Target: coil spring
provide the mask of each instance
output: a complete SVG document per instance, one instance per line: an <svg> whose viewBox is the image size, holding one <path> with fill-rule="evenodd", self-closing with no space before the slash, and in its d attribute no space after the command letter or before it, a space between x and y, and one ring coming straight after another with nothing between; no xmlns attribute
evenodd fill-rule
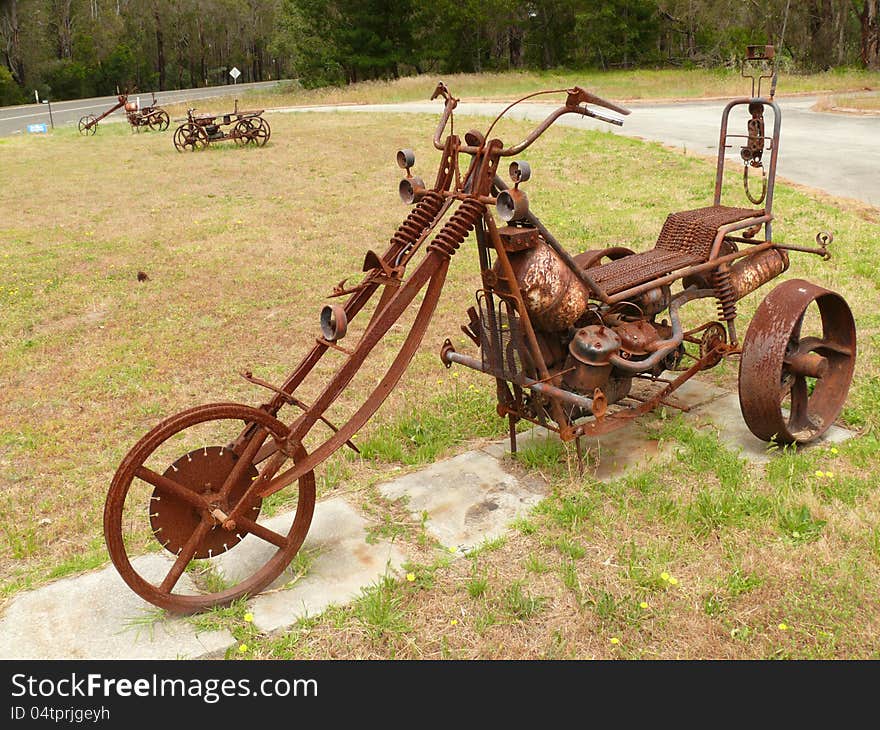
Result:
<svg viewBox="0 0 880 730"><path fill-rule="evenodd" d="M447 221L442 229L428 246L428 250L435 250L450 258L466 238L485 211L485 204L470 198L463 201L451 218Z"/></svg>
<svg viewBox="0 0 880 730"><path fill-rule="evenodd" d="M443 196L435 190L429 190L415 206L391 238L391 245L397 247L399 251L403 252L416 243L423 232L435 218L442 207L444 200Z"/></svg>
<svg viewBox="0 0 880 730"><path fill-rule="evenodd" d="M725 266L720 268L714 273L713 282L716 297L718 301L718 314L720 319L729 322L736 318L736 297L731 280L730 270Z"/></svg>

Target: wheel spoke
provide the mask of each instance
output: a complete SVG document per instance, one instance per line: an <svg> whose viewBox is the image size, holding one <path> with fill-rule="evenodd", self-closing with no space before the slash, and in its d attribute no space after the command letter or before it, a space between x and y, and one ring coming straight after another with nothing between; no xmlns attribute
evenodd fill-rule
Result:
<svg viewBox="0 0 880 730"><path fill-rule="evenodd" d="M165 593L170 593L178 581L195 554L199 544L202 539L212 527L213 519L206 515L202 519L198 526L193 532L189 539L182 549L169 572L163 580L159 587L159 591Z"/></svg>
<svg viewBox="0 0 880 730"><path fill-rule="evenodd" d="M280 548L287 547L288 543L287 538L263 526L256 522L245 517L239 517L236 521L237 525L255 536Z"/></svg>
<svg viewBox="0 0 880 730"><path fill-rule="evenodd" d="M173 495L199 509L208 509L208 503L202 496L180 484L144 466L139 466L135 472L135 476L148 483L160 490Z"/></svg>
<svg viewBox="0 0 880 730"><path fill-rule="evenodd" d="M802 376L796 376L792 382L790 392L790 410L789 423L792 430L800 431L805 428L812 428L813 425L809 418L808 408L809 406L809 395L807 385L806 378Z"/></svg>
<svg viewBox="0 0 880 730"><path fill-rule="evenodd" d="M804 354L823 350L850 357L854 355L852 349L832 340L809 336L800 340L797 350L798 354Z"/></svg>
<svg viewBox="0 0 880 730"><path fill-rule="evenodd" d="M254 434L225 480L220 491L220 495L225 498L229 493L233 486L239 482L247 469L251 467L254 458L268 435L268 429L260 427Z"/></svg>

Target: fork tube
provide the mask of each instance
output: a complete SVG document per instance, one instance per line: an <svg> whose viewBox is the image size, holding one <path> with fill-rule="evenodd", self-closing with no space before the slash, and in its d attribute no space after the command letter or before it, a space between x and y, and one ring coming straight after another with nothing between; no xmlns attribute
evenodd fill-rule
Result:
<svg viewBox="0 0 880 730"><path fill-rule="evenodd" d="M515 274L500 239L496 225L491 213L487 211L484 217L497 257L516 303L516 307L518 311L533 362L537 368L540 381L545 382L549 381L551 377L538 344L536 336L522 298ZM563 428L568 427L569 422L557 399L551 398L551 410L553 419Z"/></svg>

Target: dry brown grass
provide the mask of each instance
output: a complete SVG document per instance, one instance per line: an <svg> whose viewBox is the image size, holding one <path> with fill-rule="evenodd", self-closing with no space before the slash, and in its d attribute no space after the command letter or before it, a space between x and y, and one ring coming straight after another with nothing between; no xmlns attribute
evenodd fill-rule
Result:
<svg viewBox="0 0 880 730"><path fill-rule="evenodd" d="M869 93L824 95L820 98L814 108L818 111L834 111L844 113L858 113L875 114L880 112L880 95L876 92Z"/></svg>
<svg viewBox="0 0 880 730"><path fill-rule="evenodd" d="M722 68L713 70L697 69L628 70L603 72L594 70L555 72L515 72L472 74L426 74L389 81L367 81L344 87L306 89L287 81L274 91L249 93L239 98L242 108L274 108L296 106L424 101L428 99L438 80L442 79L456 96L469 100L490 100L508 101L539 89L581 86L609 99L628 102L643 100L686 99L738 96L744 92L743 80L738 70ZM839 69L830 72L807 74L780 73L780 88L784 95L812 93L842 92L880 87L880 73L849 69ZM195 102L203 111L222 112L232 109L236 96L231 95ZM185 116L187 104L166 105L172 116Z"/></svg>

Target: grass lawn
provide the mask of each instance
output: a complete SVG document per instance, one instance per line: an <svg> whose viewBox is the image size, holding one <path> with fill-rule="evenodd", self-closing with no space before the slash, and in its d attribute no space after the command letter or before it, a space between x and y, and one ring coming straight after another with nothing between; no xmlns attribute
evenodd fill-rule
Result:
<svg viewBox="0 0 880 730"><path fill-rule="evenodd" d="M874 93L869 94L844 94L834 95L830 97L830 106L843 109L853 109L871 112L880 112L880 95Z"/></svg>
<svg viewBox="0 0 880 730"><path fill-rule="evenodd" d="M272 92L254 92L241 97L242 108L351 103L389 103L427 100L437 81L442 79L454 95L467 100L486 99L509 101L538 89L567 88L578 85L610 100L627 101L685 98L740 96L746 88L738 70L720 69L610 71L516 72L473 74L426 74L389 81L369 81L340 88L330 87L308 90L288 81ZM779 84L781 95L830 91L849 91L880 87L880 73L851 69L837 69L826 72L809 74L780 73ZM205 110L222 111L233 106L233 94L196 103ZM166 106L176 117L185 115L186 103Z"/></svg>
<svg viewBox="0 0 880 730"><path fill-rule="evenodd" d="M507 537L456 561L438 549L402 507L382 500L374 486L390 469L411 467L465 449L471 439L503 434L506 424L494 415L491 383L474 372L442 368L437 353L445 336L466 350L459 329L479 281L474 247L466 243L454 260L440 307L404 382L360 436L363 458L340 453L318 470L319 498L343 494L373 520L375 535L395 538L410 556L410 580L388 578L350 605L303 622L285 636L255 636L242 604L193 619L227 626L248 645L247 657L585 658L590 657L875 657L880 655L880 620L874 606L880 583L880 497L872 476L880 470L877 401L880 396L880 348L878 211L843 207L831 199L779 184L775 202L777 238L806 245L825 227L836 234L831 262L795 253L787 277L804 277L844 293L856 315L860 343L856 377L842 421L860 434L834 451L826 446L776 456L766 470L746 464L720 446L713 432L671 417L646 419L641 428L679 448L669 464L608 484L577 475L569 449L543 447L519 466L549 479L553 493ZM433 116L271 115L272 139L265 149L240 149L228 142L195 154L177 154L168 133L131 134L125 125L104 125L93 138L62 129L47 137L0 138L0 383L0 601L27 587L106 563L100 518L107 486L126 450L161 418L198 403L233 400L259 405L267 395L236 375L245 368L272 382L281 382L317 334L319 309L335 282L359 271L366 248L382 250L407 209L397 200L395 150L408 145L417 151L416 173L429 178L438 158L430 146ZM572 252L608 245L651 246L667 213L708 204L714 176L711 162L617 135L553 128L527 156L535 171L528 187L532 207ZM734 389L737 364L725 363L706 377ZM741 333L767 287L741 302ZM507 122L501 137L519 140L526 126ZM364 384L388 361L379 356L363 373ZM358 387L347 392L339 410L357 404ZM386 338L389 353L406 332L402 328ZM741 179L733 174L729 190L741 190Z"/></svg>

